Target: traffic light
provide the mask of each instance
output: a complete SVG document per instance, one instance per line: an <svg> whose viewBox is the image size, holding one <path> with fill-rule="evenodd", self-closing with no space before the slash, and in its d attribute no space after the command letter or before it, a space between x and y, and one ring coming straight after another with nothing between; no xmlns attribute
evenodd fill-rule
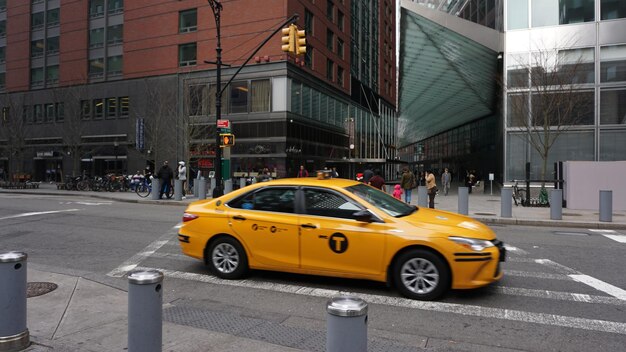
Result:
<svg viewBox="0 0 626 352"><path fill-rule="evenodd" d="M235 137L234 135L229 133L230 134L220 134L220 146L223 147L229 147L234 146L235 142Z"/></svg>
<svg viewBox="0 0 626 352"><path fill-rule="evenodd" d="M306 37L305 30L297 30L297 26L296 28L296 32L295 47L295 54L298 55L302 55L306 54Z"/></svg>
<svg viewBox="0 0 626 352"><path fill-rule="evenodd" d="M295 51L295 33L296 29L295 25L291 24L290 26L282 29L282 43L283 43L282 47L282 51L287 52L294 53Z"/></svg>

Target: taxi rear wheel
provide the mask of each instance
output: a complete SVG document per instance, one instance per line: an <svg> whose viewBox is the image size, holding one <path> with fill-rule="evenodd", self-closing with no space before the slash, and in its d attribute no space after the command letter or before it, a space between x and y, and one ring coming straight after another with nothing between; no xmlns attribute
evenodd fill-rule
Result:
<svg viewBox="0 0 626 352"><path fill-rule="evenodd" d="M237 279L242 277L248 272L248 265L247 256L244 249L238 241L231 237L223 236L216 239L211 243L210 247L206 253L206 261L214 275L224 279Z"/></svg>
<svg viewBox="0 0 626 352"><path fill-rule="evenodd" d="M433 300L439 298L448 290L450 283L450 274L447 266L440 257L433 253L425 250L415 249L404 253L398 257L394 267L394 280L399 291L403 295L409 298L420 300Z"/></svg>

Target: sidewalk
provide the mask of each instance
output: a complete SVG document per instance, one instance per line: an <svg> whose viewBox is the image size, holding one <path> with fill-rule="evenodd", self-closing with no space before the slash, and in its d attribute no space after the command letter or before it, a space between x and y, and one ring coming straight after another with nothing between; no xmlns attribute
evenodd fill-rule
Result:
<svg viewBox="0 0 626 352"><path fill-rule="evenodd" d="M493 195L489 195L489 189L487 185L487 193L482 192L473 192L469 197L469 216L473 218L488 224L493 224L534 226L569 227L600 229L626 229L626 211L613 211L612 222L599 222L599 210L584 210L562 209L562 220L550 220L550 207L534 207L512 206L512 218L501 218L501 202L499 193L494 189ZM95 192L89 191L83 192L77 191L57 190L55 185L42 183L39 189L18 190L12 189L0 189L0 194L7 193L53 195L63 195L82 196L115 201L147 204L170 205L184 207L188 204L199 199L189 196L181 201L171 199L153 200L148 197L143 199L132 192ZM458 206L457 187L453 186L447 197L440 192L435 201L435 208L458 213ZM412 204L418 204L417 189L412 191Z"/></svg>

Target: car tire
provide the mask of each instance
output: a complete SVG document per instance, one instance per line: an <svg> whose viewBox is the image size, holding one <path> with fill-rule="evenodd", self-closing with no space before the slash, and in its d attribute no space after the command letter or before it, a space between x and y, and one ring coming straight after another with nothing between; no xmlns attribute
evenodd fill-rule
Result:
<svg viewBox="0 0 626 352"><path fill-rule="evenodd" d="M450 273L448 267L442 258L430 251L419 249L414 249L401 254L397 259L393 269L394 281L399 292L406 297L418 300L434 300L441 297L450 287Z"/></svg>
<svg viewBox="0 0 626 352"><path fill-rule="evenodd" d="M246 253L241 244L234 238L226 236L221 236L213 241L205 255L206 262L209 266L213 274L224 279L238 279L244 277L248 270L248 262Z"/></svg>

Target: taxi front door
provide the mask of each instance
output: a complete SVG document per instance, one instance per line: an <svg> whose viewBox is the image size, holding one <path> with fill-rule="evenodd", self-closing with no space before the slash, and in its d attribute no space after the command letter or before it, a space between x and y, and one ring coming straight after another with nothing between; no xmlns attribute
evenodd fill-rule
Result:
<svg viewBox="0 0 626 352"><path fill-rule="evenodd" d="M364 275L379 275L385 268L383 261L387 224L374 222L370 223L357 221L352 218L352 214L360 209L358 205L351 202L340 194L319 189L305 189L305 212L300 223L301 233L301 264L303 269L332 272L356 273Z"/></svg>

